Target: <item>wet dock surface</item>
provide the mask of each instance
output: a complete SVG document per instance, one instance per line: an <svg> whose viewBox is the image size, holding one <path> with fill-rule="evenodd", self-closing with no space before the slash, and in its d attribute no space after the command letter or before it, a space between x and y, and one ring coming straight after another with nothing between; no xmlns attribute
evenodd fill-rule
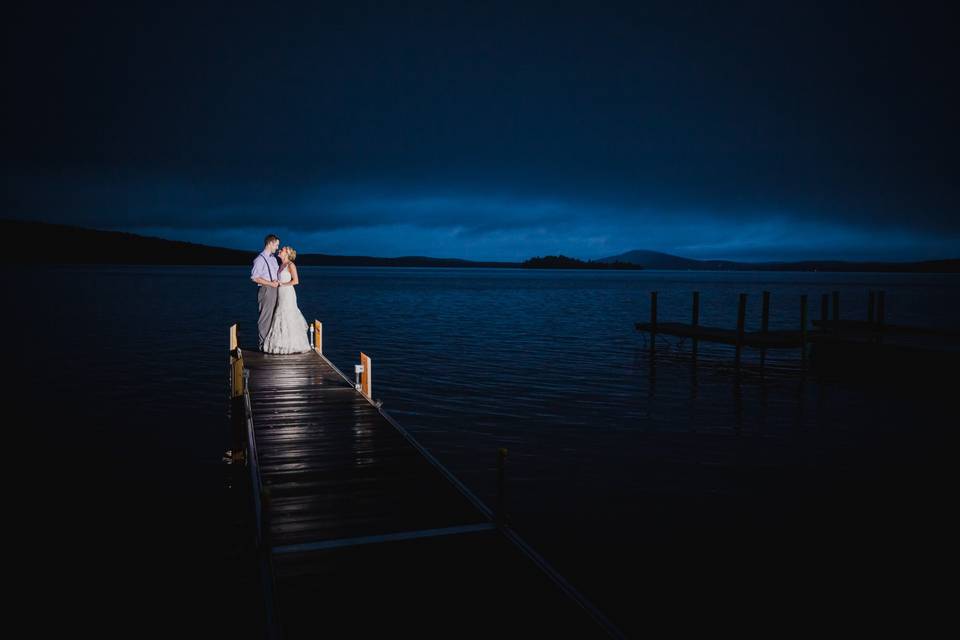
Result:
<svg viewBox="0 0 960 640"><path fill-rule="evenodd" d="M248 389L263 501L263 542L270 552L276 618L285 638L345 630L361 634L390 629L413 631L420 637L525 637L574 633L575 637L608 637L604 630L494 524L492 517L449 480L441 469L319 354L273 355L250 351L243 354L244 367L249 371Z"/></svg>

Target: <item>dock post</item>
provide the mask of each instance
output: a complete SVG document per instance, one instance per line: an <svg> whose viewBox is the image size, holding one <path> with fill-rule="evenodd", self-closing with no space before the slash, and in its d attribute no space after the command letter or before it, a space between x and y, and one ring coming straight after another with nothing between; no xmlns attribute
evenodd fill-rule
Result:
<svg viewBox="0 0 960 640"><path fill-rule="evenodd" d="M239 464L245 459L246 447L246 427L245 404L243 395L231 397L230 411L231 433L231 441L230 460L231 464Z"/></svg>
<svg viewBox="0 0 960 640"><path fill-rule="evenodd" d="M505 480L505 470L506 458L509 450L502 447L498 449L497 474L497 496L496 523L498 527L502 527L508 524L508 519L506 513Z"/></svg>
<svg viewBox="0 0 960 640"><path fill-rule="evenodd" d="M232 365L232 378L233 382L232 387L232 397L234 398L243 396L244 391L243 386L243 362L242 358L234 358Z"/></svg>
<svg viewBox="0 0 960 640"><path fill-rule="evenodd" d="M372 398L372 367L370 357L362 352L360 354L360 362L363 368L361 375L360 391L368 398Z"/></svg>
<svg viewBox="0 0 960 640"><path fill-rule="evenodd" d="M316 351L322 354L322 323L318 320L315 319L312 326L313 340L313 345Z"/></svg>
<svg viewBox="0 0 960 640"><path fill-rule="evenodd" d="M807 295L803 294L801 297L800 324L800 338L801 360L802 365L806 366L807 321L807 315L808 311L807 304Z"/></svg>
<svg viewBox="0 0 960 640"><path fill-rule="evenodd" d="M762 307L761 332L765 334L768 332L769 324L769 317L770 295L770 291L763 291L762 296ZM765 348L761 348L761 369L764 367L766 350Z"/></svg>
<svg viewBox="0 0 960 640"><path fill-rule="evenodd" d="M651 355L654 355L655 350L657 327L657 298L658 292L652 290L651 295L650 319L651 331L651 343L650 347Z"/></svg>
<svg viewBox="0 0 960 640"><path fill-rule="evenodd" d="M232 441L230 457L231 462L235 464L245 459L247 438L246 429L246 409L244 395L245 386L244 369L242 355L238 348L237 333L237 324L230 326L230 343L231 348L230 355L231 371L230 416Z"/></svg>
<svg viewBox="0 0 960 640"><path fill-rule="evenodd" d="M826 332L827 329L826 326L828 320L829 306L829 298L828 294L822 294L821 299L821 312L820 316L821 326L821 331Z"/></svg>
<svg viewBox="0 0 960 640"><path fill-rule="evenodd" d="M868 298L867 319L868 323L873 324L875 319L875 311L876 293L874 290L870 290L868 294Z"/></svg>
<svg viewBox="0 0 960 640"><path fill-rule="evenodd" d="M764 334L768 331L769 325L770 291L763 291L761 330Z"/></svg>
<svg viewBox="0 0 960 640"><path fill-rule="evenodd" d="M692 314L692 327L699 327L700 297L700 291L693 291ZM696 362L698 351L698 340L695 336L692 340L692 353L693 361Z"/></svg>
<svg viewBox="0 0 960 640"><path fill-rule="evenodd" d="M739 296L736 345L735 350L735 362L736 370L738 374L740 370L741 354L745 328L745 320L747 293L740 293Z"/></svg>
<svg viewBox="0 0 960 640"><path fill-rule="evenodd" d="M238 325L235 323L229 327L228 338L228 364L229 368L228 375L228 391L227 396L230 401L234 396L234 366L235 360L238 355L237 346L238 348Z"/></svg>
<svg viewBox="0 0 960 640"><path fill-rule="evenodd" d="M885 291L881 290L877 292L877 319L876 323L879 334L877 337L878 344L882 339L883 332L885 321Z"/></svg>
<svg viewBox="0 0 960 640"><path fill-rule="evenodd" d="M832 291L832 305L833 333L839 333L840 329L839 324L840 317L839 306L839 291Z"/></svg>

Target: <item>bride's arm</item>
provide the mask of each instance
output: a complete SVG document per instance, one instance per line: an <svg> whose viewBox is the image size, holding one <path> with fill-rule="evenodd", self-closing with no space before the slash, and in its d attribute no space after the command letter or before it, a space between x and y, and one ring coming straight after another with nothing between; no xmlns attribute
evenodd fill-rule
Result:
<svg viewBox="0 0 960 640"><path fill-rule="evenodd" d="M296 266L292 263L288 266L291 276L291 280L286 284L290 286L298 285L299 283L298 272Z"/></svg>

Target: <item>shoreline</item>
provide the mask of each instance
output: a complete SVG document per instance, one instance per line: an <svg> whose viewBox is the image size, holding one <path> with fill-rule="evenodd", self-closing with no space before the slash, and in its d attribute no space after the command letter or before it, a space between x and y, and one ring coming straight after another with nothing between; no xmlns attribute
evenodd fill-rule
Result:
<svg viewBox="0 0 960 640"><path fill-rule="evenodd" d="M671 269L643 267L637 268L534 268L511 265L507 266L423 265L388 264L306 264L297 262L299 267L330 269L355 268L376 269L470 270L523 271L531 272L548 271L593 272L627 272L688 273L732 274L737 273L775 273L865 274L880 275L884 274L897 275L960 275L960 270L927 271L923 270L822 270L800 269ZM208 267L249 267L249 263L224 262L220 263L158 262L76 262L41 262L38 266L51 267ZM0 264L20 264L17 260L0 261Z"/></svg>
<svg viewBox="0 0 960 640"><path fill-rule="evenodd" d="M929 260L901 261L870 260L852 261L830 259L756 263L725 260L697 260L654 252L653 264L604 258L596 260L551 256L530 258L525 261L472 260L444 257L438 258L419 255L391 257L313 253L301 252L298 261L299 266L316 266L490 269L513 269L617 271L751 272L870 273L960 273L960 257ZM0 228L11 237L31 238L30 247L43 246L43 255L56 256L61 261L53 264L184 266L248 266L258 252L256 247L246 250L212 246L120 231L108 231L50 223L3 219ZM22 264L37 260L27 247L17 246L0 258L4 264ZM576 263L550 264L557 260L572 261ZM675 263L675 268L662 268Z"/></svg>

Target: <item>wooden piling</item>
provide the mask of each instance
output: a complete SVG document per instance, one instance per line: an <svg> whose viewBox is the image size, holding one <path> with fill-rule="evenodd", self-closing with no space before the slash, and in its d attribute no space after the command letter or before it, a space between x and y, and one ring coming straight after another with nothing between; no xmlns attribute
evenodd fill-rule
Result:
<svg viewBox="0 0 960 640"><path fill-rule="evenodd" d="M839 306L839 291L832 291L832 316L834 324L834 330L835 332L839 330L839 321L840 317Z"/></svg>
<svg viewBox="0 0 960 640"><path fill-rule="evenodd" d="M315 319L313 325L314 347L317 351L321 353L323 352L322 345L322 323L318 320Z"/></svg>
<svg viewBox="0 0 960 640"><path fill-rule="evenodd" d="M805 365L806 361L807 327L807 315L808 311L807 306L807 295L803 294L801 297L800 324L800 337L801 363Z"/></svg>
<svg viewBox="0 0 960 640"><path fill-rule="evenodd" d="M762 309L761 330L764 334L768 332L769 324L770 291L764 291L762 295Z"/></svg>
<svg viewBox="0 0 960 640"><path fill-rule="evenodd" d="M245 397L242 395L231 398L230 407L231 440L230 459L231 464L238 464L244 462L246 455L246 443L247 437L246 428Z"/></svg>
<svg viewBox="0 0 960 640"><path fill-rule="evenodd" d="M241 351L238 347L238 328L236 324L230 327L229 333L230 379L230 395L231 449L230 456L232 464L239 463L245 458L246 444L246 420L244 392L244 364Z"/></svg>
<svg viewBox="0 0 960 640"><path fill-rule="evenodd" d="M361 387L360 391L368 398L372 398L372 367L370 357L362 352L360 354L360 364L364 367L361 376Z"/></svg>
<svg viewBox="0 0 960 640"><path fill-rule="evenodd" d="M761 328L761 332L765 334L768 332L769 326L769 317L770 295L770 291L762 291L762 307ZM765 364L766 349L761 347L761 368L763 368Z"/></svg>
<svg viewBox="0 0 960 640"><path fill-rule="evenodd" d="M692 327L699 327L700 299L700 291L693 291L692 314ZM693 338L692 343L692 356L694 361L696 361L698 350L698 338Z"/></svg>
<svg viewBox="0 0 960 640"><path fill-rule="evenodd" d="M882 329L884 328L885 318L885 291L881 290L877 292L877 310L876 327L881 330L878 331L876 341L878 345L882 342Z"/></svg>
<svg viewBox="0 0 960 640"><path fill-rule="evenodd" d="M745 321L747 294L742 292L739 297L737 328L737 335L735 351L735 366L738 373L740 369L741 354L745 329Z"/></svg>
<svg viewBox="0 0 960 640"><path fill-rule="evenodd" d="M657 300L658 292L652 290L651 294L650 321L654 333L656 331L657 323Z"/></svg>
<svg viewBox="0 0 960 640"><path fill-rule="evenodd" d="M820 316L821 324L821 328L825 327L828 320L829 306L829 298L828 294L822 294L821 299L821 312Z"/></svg>
<svg viewBox="0 0 960 640"><path fill-rule="evenodd" d="M869 290L868 296L867 321L873 325L875 318L875 310L876 294L874 290Z"/></svg>
<svg viewBox="0 0 960 640"><path fill-rule="evenodd" d="M655 351L657 327L657 298L658 292L652 290L651 294L650 321L651 328L650 332L651 338L650 350L652 355Z"/></svg>
<svg viewBox="0 0 960 640"><path fill-rule="evenodd" d="M232 378L233 382L232 389L232 397L243 396L243 362L242 358L234 358L232 365Z"/></svg>

